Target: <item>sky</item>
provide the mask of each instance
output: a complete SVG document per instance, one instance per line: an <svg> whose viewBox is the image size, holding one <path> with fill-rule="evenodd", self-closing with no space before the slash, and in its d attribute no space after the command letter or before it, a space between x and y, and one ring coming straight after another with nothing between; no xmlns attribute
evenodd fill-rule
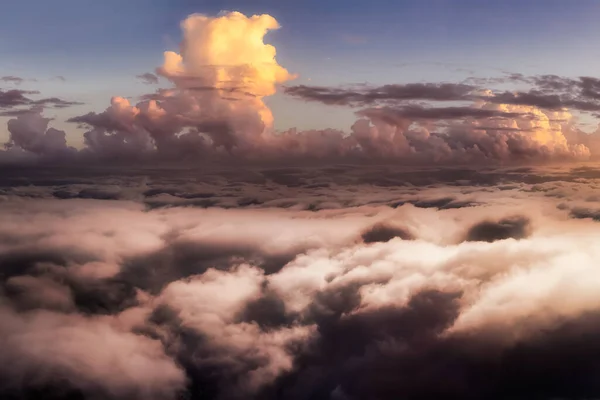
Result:
<svg viewBox="0 0 600 400"><path fill-rule="evenodd" d="M585 0L569 3L551 0L522 2L514 0L496 2L468 0L456 1L323 1L283 2L266 0L249 2L242 1L140 0L127 1L26 0L5 4L3 15L11 15L0 27L0 74L38 80L23 85L53 96L84 102L85 106L56 112L56 127L65 130L73 143L81 142L81 130L62 121L83 109L101 111L108 106L111 95L134 96L148 92L148 87L135 79L136 75L152 71L161 64L163 51L177 49L181 37L180 22L192 13L215 15L224 10L239 11L247 15L266 13L275 17L282 27L265 35L265 41L274 44L277 50L277 62L299 77L292 83L335 84L369 83L374 84L456 80L471 76L497 76L505 72L517 72L529 75L550 74L575 77L593 74L600 66L599 50L594 44L600 28L596 22L600 9L597 1ZM344 109L308 104L279 93L265 100L274 111L277 129L349 128L353 121L352 113ZM54 79L57 75L64 77L65 81Z"/></svg>

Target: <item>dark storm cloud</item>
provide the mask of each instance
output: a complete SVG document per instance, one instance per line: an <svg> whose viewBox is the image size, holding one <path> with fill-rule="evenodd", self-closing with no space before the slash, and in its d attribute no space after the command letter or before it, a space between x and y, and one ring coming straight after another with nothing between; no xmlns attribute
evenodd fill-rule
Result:
<svg viewBox="0 0 600 400"><path fill-rule="evenodd" d="M361 106L370 105L378 102L416 100L449 101L470 100L474 98L471 94L475 87L463 84L441 83L414 83L410 84L391 84L378 87L358 87L351 89L301 85L284 88L286 94L308 101L317 101L325 104Z"/></svg>

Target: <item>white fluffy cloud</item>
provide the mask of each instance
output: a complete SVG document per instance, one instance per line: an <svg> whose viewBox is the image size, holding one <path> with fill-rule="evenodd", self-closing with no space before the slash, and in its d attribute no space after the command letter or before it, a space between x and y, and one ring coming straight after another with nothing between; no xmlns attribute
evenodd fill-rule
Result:
<svg viewBox="0 0 600 400"><path fill-rule="evenodd" d="M0 316L2 323L0 334L3 344L0 356L2 378L10 380L9 389L19 390L24 386L60 385L64 380L70 386L88 393L94 392L111 397L117 396L154 399L171 398L185 388L186 380L184 372L165 353L160 342L122 330L111 317L87 317L71 314L62 314L49 311L34 311L24 314L18 314L4 305L0 305Z"/></svg>

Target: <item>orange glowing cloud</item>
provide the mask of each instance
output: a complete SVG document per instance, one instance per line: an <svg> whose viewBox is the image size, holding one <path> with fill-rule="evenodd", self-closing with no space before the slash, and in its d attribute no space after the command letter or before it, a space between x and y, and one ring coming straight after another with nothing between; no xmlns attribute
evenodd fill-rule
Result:
<svg viewBox="0 0 600 400"><path fill-rule="evenodd" d="M222 97L241 95L245 106L251 105L257 109L265 125L271 126L274 118L262 101L262 97L273 95L276 91L276 85L290 80L295 77L276 62L276 47L264 43L264 37L270 30L279 29L279 24L272 16L265 14L248 17L238 12L232 12L216 17L211 17L201 14L192 14L181 23L184 38L180 46L180 54L170 51L164 52L164 62L157 72L173 81L178 87L191 89L206 88L216 89ZM240 108L239 105L228 102L231 108Z"/></svg>

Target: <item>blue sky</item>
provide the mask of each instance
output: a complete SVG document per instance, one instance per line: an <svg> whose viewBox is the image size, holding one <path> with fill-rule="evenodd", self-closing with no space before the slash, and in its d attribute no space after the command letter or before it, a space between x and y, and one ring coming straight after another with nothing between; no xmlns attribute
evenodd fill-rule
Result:
<svg viewBox="0 0 600 400"><path fill-rule="evenodd" d="M593 0L564 1L548 0L512 0L496 1L474 0L373 0L367 1L347 0L293 1L271 0L210 0L18 0L3 3L3 21L0 25L0 75L15 75L38 80L24 85L49 95L84 101L87 105L59 112L55 126L73 130L73 126L60 123L69 113L105 109L112 95L134 96L153 89L136 81L135 75L152 70L162 63L162 51L176 48L180 37L179 22L192 12L215 14L222 10L237 10L246 14L265 13L273 15L283 27L278 31L269 33L266 40L277 47L279 63L299 76L298 83L334 85L342 83L398 83L420 81L453 81L472 75L487 77L500 75L502 70L527 74L550 73L569 76L594 75L600 68L600 50L596 43L600 33L600 2ZM278 94L267 101L275 113L277 128L348 128L353 118L351 111L299 102ZM51 79L58 75L65 76L66 83Z"/></svg>

